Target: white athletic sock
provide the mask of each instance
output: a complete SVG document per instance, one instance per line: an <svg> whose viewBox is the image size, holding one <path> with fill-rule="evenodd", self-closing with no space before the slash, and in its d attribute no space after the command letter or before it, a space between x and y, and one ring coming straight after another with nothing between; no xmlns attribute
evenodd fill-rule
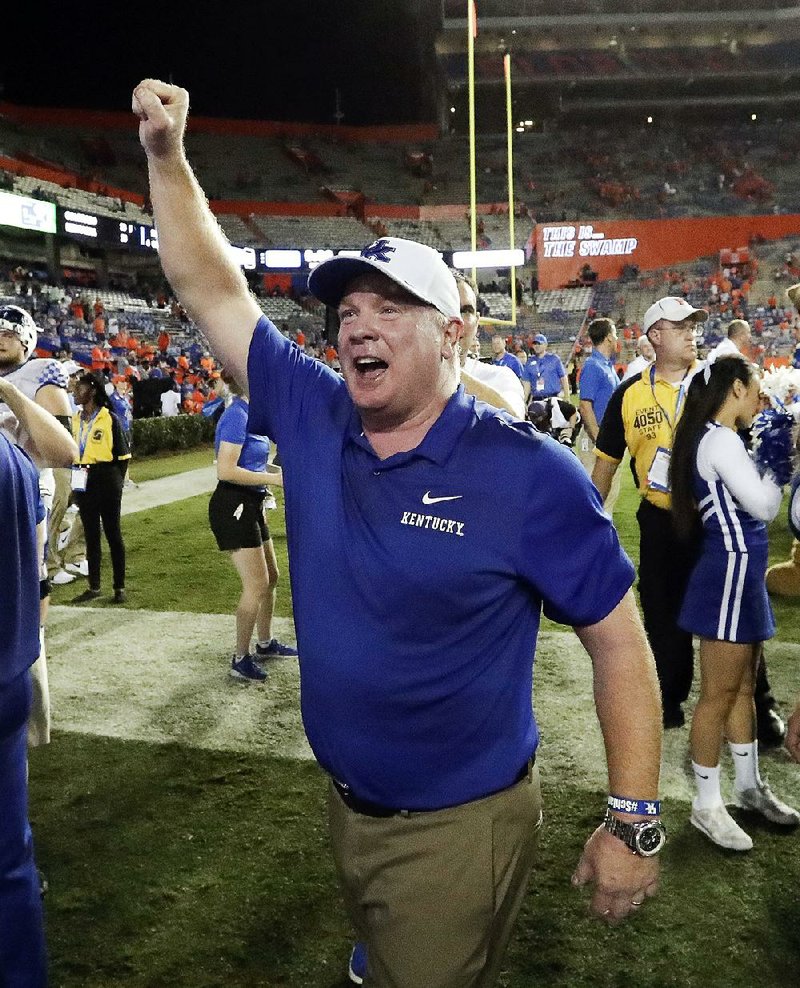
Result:
<svg viewBox="0 0 800 988"><path fill-rule="evenodd" d="M697 794L695 805L697 809L704 810L722 804L720 785L720 766L708 767L700 765L692 761L692 767L694 772Z"/></svg>
<svg viewBox="0 0 800 988"><path fill-rule="evenodd" d="M746 744L739 744L729 743L729 748L733 759L735 771L735 787L739 791L758 787L761 782L758 764L758 747L756 740Z"/></svg>

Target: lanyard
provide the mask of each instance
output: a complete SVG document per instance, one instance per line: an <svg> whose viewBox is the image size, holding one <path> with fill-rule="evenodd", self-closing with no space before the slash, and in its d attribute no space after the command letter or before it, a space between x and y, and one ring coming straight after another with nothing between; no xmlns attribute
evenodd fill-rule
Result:
<svg viewBox="0 0 800 988"><path fill-rule="evenodd" d="M79 452L79 461L83 462L84 454L93 423L100 410L98 409L90 419L84 423L83 415L80 419L78 444ZM84 431L84 424L86 427Z"/></svg>
<svg viewBox="0 0 800 988"><path fill-rule="evenodd" d="M685 396L684 382L689 372L688 368L680 383L675 408L674 420L670 421L669 415L667 411L661 404L656 396L654 384L655 384L655 363L650 367L650 383L654 401L662 413L670 429L671 438L674 439L674 434L677 423Z"/></svg>

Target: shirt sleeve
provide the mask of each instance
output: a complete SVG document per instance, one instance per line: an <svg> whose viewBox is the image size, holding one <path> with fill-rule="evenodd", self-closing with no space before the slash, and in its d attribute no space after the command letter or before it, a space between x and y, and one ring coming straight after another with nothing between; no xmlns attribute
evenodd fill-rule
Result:
<svg viewBox="0 0 800 988"><path fill-rule="evenodd" d="M343 380L332 370L322 363L304 354L298 346L284 337L265 316L257 322L252 338L248 359L249 413L248 431L260 435L267 435L278 445L286 445L292 442L294 434L314 427L315 416L330 418L332 410L346 421L352 408Z"/></svg>
<svg viewBox="0 0 800 988"><path fill-rule="evenodd" d="M610 398L602 418L594 452L602 458L610 462L621 463L626 450L626 444L623 414L623 399L629 387L627 383L615 389ZM631 386L639 379L639 375L629 380Z"/></svg>
<svg viewBox="0 0 800 988"><path fill-rule="evenodd" d="M527 503L532 506L525 519L522 531L525 575L541 594L545 615L557 622L578 627L592 625L602 620L615 608L632 585L635 574L634 567L622 548L610 517L604 512L601 499L577 457L547 437L539 453L542 462L536 464L536 476Z"/></svg>
<svg viewBox="0 0 800 988"><path fill-rule="evenodd" d="M741 438L729 428L716 428L703 436L698 446L697 457L697 467L700 474L707 481L721 480L742 508L754 517L764 522L771 522L776 516L782 503L782 491L770 475L761 477Z"/></svg>
<svg viewBox="0 0 800 988"><path fill-rule="evenodd" d="M117 415L113 412L109 412L111 418L112 436L112 456L114 461L126 460L131 458L130 446L121 423Z"/></svg>
<svg viewBox="0 0 800 988"><path fill-rule="evenodd" d="M586 363L580 376L579 389L580 399L585 401L594 402L597 394L598 378L598 369L594 361L590 361Z"/></svg>
<svg viewBox="0 0 800 988"><path fill-rule="evenodd" d="M219 420L216 430L216 439L217 445L222 442L243 446L246 440L248 415L246 406L237 399L225 410Z"/></svg>

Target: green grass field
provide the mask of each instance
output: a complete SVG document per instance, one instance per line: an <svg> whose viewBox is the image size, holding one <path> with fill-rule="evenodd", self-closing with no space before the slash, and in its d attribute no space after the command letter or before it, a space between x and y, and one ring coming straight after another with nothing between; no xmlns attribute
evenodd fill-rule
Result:
<svg viewBox="0 0 800 988"><path fill-rule="evenodd" d="M226 678L222 657L198 656L192 615L233 614L240 586L229 560L217 551L206 522L207 495L123 518L129 557L129 611L177 611L186 651L172 659L170 686L164 683L161 722L170 741L160 743L73 727L59 730L59 706L79 711L99 699L112 703L128 675L133 682L144 659L142 639L111 650L87 680L85 697L54 693L56 731L52 745L31 752L31 803L39 863L51 883L46 903L52 984L67 988L243 986L334 988L344 985L350 935L328 851L324 815L325 779L312 762L281 757L252 744L233 751L208 748L189 722L181 725L180 707L204 687L198 669L214 683ZM795 985L800 981L800 927L797 909L800 836L746 819L757 846L743 857L713 847L688 825L687 731L670 731L665 740L666 819L670 832L660 895L629 924L611 930L586 918L587 894L571 889L569 879L584 840L602 814L604 788L599 734L592 714L588 660L573 635L545 621L537 666L536 704L544 737L540 762L547 806L540 861L507 958L506 988L609 986L743 988ZM797 605L776 602L780 642L768 650L775 690L785 702L800 689ZM60 617L81 632L55 639L49 662L56 679L81 652L81 637L113 612L74 611ZM763 758L763 768L782 795L800 802L800 769L778 751ZM210 463L208 450L133 464L136 481ZM626 486L615 516L624 545L636 560L635 492ZM282 510L269 516L283 573L277 614L291 618ZM774 558L787 558L789 541L782 515L773 527ZM217 720L242 694L222 690L206 716ZM55 604L69 601L75 585L56 589ZM137 693L118 697L120 709L137 706Z"/></svg>

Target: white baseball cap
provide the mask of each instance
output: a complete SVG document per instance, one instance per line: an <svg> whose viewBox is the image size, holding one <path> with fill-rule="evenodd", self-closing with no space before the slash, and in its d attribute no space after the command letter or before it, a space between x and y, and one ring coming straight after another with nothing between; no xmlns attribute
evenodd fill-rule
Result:
<svg viewBox="0 0 800 988"><path fill-rule="evenodd" d="M308 284L313 295L327 305L338 306L349 283L358 276L371 271L379 271L420 300L432 305L445 316L460 318L460 299L456 281L439 253L431 247L414 241L392 237L384 237L365 247L358 257L338 256L323 262L310 273Z"/></svg>
<svg viewBox="0 0 800 988"><path fill-rule="evenodd" d="M708 312L703 309L695 309L683 297L675 297L667 296L654 303L646 310L643 320L643 331L645 335L657 321L663 319L673 322L682 322L688 319L697 322L705 321L708 317Z"/></svg>

